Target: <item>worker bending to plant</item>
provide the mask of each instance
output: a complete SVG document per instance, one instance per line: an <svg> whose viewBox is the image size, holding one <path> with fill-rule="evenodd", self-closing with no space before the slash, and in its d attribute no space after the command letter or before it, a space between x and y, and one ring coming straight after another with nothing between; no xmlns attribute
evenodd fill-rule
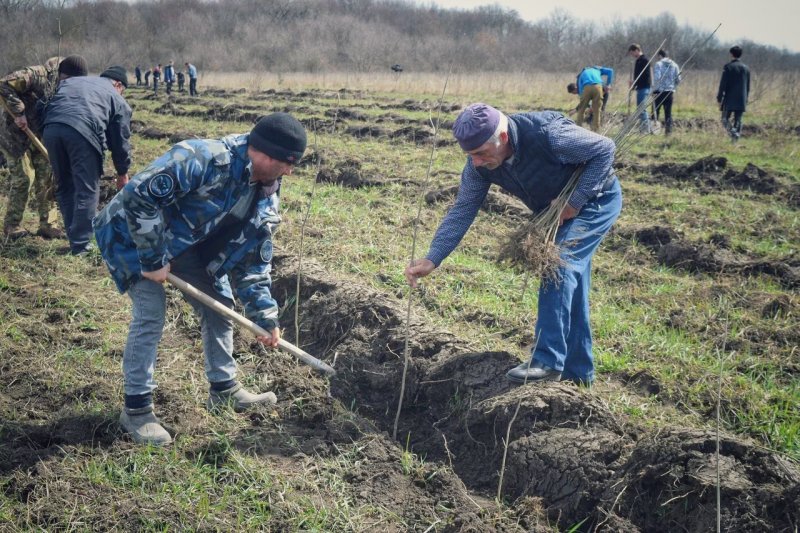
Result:
<svg viewBox="0 0 800 533"><path fill-rule="evenodd" d="M578 126L560 113L553 111L523 113L507 116L488 104L476 103L467 107L454 122L453 133L467 157L456 200L439 226L425 258L413 260L405 270L405 276L412 287L416 287L418 279L431 273L456 247L470 227L492 184L498 185L521 200L537 215L561 205L553 218L554 239L559 251L555 276L543 277L539 293L535 340L530 360L510 370L506 376L516 383L569 380L590 385L595 380L589 312L589 298L592 256L620 213L622 202L621 188L612 168L616 146L612 140Z"/></svg>

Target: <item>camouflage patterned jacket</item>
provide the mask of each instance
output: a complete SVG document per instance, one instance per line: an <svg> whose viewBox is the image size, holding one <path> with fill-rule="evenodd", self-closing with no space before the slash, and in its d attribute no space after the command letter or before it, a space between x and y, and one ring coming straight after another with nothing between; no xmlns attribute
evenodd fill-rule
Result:
<svg viewBox="0 0 800 533"><path fill-rule="evenodd" d="M6 102L14 117L5 116L8 124L13 123L13 118L25 115L32 131L38 135L41 135L41 126L36 105L39 100L51 97L56 88L58 79L57 66L57 61L50 60L44 65L31 66L16 71L0 78L0 95Z"/></svg>
<svg viewBox="0 0 800 533"><path fill-rule="evenodd" d="M228 224L233 216L242 221L235 226L237 232L210 260L205 270L216 279L216 289L226 297L232 298L231 284L248 318L268 330L278 326L278 307L270 292L271 284L272 232L279 222L279 180L272 188L250 183L251 163L247 156L248 134L228 136L219 140L191 140L181 142L136 175L131 180L93 220L97 244L120 292L125 292L131 284L141 278L141 271L156 271L191 247L198 246L197 250L203 252L203 243L225 219Z"/></svg>

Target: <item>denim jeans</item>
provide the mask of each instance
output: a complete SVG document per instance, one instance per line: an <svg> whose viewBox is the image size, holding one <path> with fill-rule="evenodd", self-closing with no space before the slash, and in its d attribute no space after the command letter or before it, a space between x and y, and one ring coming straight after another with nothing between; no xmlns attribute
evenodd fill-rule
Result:
<svg viewBox="0 0 800 533"><path fill-rule="evenodd" d="M594 368L592 352L592 337L589 316L589 296L591 281L591 262L593 254L619 215L622 204L622 192L617 179L607 190L586 203L577 216L563 224L557 232L556 241L562 248L562 259L565 264L559 270L560 282L543 283L539 290L538 315L535 330L535 346L531 359L562 372L562 378L590 382L594 381Z"/></svg>
<svg viewBox="0 0 800 533"><path fill-rule="evenodd" d="M642 132L649 133L650 131L650 127L647 108L645 107L640 114L640 129ZM637 108L647 99L650 93L651 87L636 89L636 98Z"/></svg>
<svg viewBox="0 0 800 533"><path fill-rule="evenodd" d="M139 395L152 392L156 387L154 376L158 345L162 335L166 311L165 289L162 284L145 279L141 279L130 286L128 293L132 301L132 318L123 357L124 391L126 395ZM206 376L210 383L236 379L237 366L233 357L233 330L231 320L223 317L193 298L185 297L200 318ZM203 264L193 252L189 251L173 261L171 271L175 274L225 305L232 308L234 302L218 294L213 287L213 279L206 272Z"/></svg>

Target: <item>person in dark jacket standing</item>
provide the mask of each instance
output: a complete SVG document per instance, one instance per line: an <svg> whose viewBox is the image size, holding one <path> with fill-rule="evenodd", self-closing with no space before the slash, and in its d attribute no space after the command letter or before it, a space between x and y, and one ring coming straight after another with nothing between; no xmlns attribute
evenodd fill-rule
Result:
<svg viewBox="0 0 800 533"><path fill-rule="evenodd" d="M559 196L576 170L583 165L583 170L559 217L560 222L555 241L562 249L558 280L543 280L539 293L534 349L529 360L510 370L506 378L517 383L567 380L588 384L595 380L589 312L589 296L592 256L620 213L623 194L613 168L615 145L611 139L585 129L555 111L521 113L507 116L491 106L478 103L468 106L453 124L453 133L467 157L455 202L439 226L425 258L412 260L404 273L409 284L416 287L418 278L430 275L456 247L470 227L493 184L518 197L535 213L541 213Z"/></svg>
<svg viewBox="0 0 800 533"><path fill-rule="evenodd" d="M177 74L177 79L178 89L179 93L184 91L185 79L185 75L183 71L178 71Z"/></svg>
<svg viewBox="0 0 800 533"><path fill-rule="evenodd" d="M149 68L145 71L144 75L144 79L145 87L149 87L150 85L150 78L152 71L153 70Z"/></svg>
<svg viewBox="0 0 800 533"><path fill-rule="evenodd" d="M158 83L161 78L162 68L161 70L162 65L160 63L152 69L153 83L153 87L154 95L157 95Z"/></svg>
<svg viewBox="0 0 800 533"><path fill-rule="evenodd" d="M137 87L141 85L142 83L142 71L140 66L136 64L135 71L136 83Z"/></svg>
<svg viewBox="0 0 800 533"><path fill-rule="evenodd" d="M57 185L56 198L63 218L71 253L75 255L85 255L91 248L92 220L96 213L99 193L99 181L102 173L104 151L107 146L110 150L117 175L117 188L122 188L128 181L128 170L131 164L130 133L131 108L121 96L128 84L126 70L119 65L107 69L98 77L75 77L64 80L46 108L43 139L49 154Z"/></svg>
<svg viewBox="0 0 800 533"><path fill-rule="evenodd" d="M651 90L651 70L649 64L649 59L643 53L640 44L630 44L628 51L629 55L635 59L633 74L631 81L631 90L636 90L636 98L637 108L641 106L648 98ZM640 131L644 133L652 133L647 111L646 107L640 111Z"/></svg>
<svg viewBox="0 0 800 533"><path fill-rule="evenodd" d="M741 135L742 123L742 116L745 111L750 91L750 70L740 59L742 55L742 48L734 45L729 51L732 60L724 66L717 96L717 101L720 105L722 124L731 137L733 142L737 142ZM733 123L729 122L733 114Z"/></svg>

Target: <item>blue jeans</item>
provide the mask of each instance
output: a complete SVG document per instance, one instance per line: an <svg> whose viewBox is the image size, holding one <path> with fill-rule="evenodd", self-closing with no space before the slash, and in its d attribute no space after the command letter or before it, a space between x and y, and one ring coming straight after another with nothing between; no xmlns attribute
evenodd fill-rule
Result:
<svg viewBox="0 0 800 533"><path fill-rule="evenodd" d="M126 395L139 395L152 392L156 387L154 376L158 345L162 335L166 311L165 289L162 284L142 278L130 286L128 292L132 302L132 318L123 357L124 391ZM231 320L223 317L193 298L185 297L200 317L205 363L205 372L209 382L221 382L235 379L237 367L233 356L233 330ZM190 249L173 262L171 271L175 274L225 305L232 308L234 302L218 294L213 287L213 279L206 272L203 264Z"/></svg>
<svg viewBox="0 0 800 533"><path fill-rule="evenodd" d="M539 290L538 315L535 330L535 348L532 354L532 359L562 372L562 378L591 383L594 379L591 329L589 317L589 296L591 281L591 259L597 248L619 215L622 204L622 193L618 180L614 179L613 183L607 190L585 204L577 216L563 224L557 232L556 241L562 248L562 259L566 265L559 269L560 282L543 283Z"/></svg>
<svg viewBox="0 0 800 533"><path fill-rule="evenodd" d="M645 107L640 114L640 130L644 132L649 133L650 131L650 127L647 108ZM636 89L636 97L637 107L641 105L648 97L652 88L648 87L647 88Z"/></svg>

